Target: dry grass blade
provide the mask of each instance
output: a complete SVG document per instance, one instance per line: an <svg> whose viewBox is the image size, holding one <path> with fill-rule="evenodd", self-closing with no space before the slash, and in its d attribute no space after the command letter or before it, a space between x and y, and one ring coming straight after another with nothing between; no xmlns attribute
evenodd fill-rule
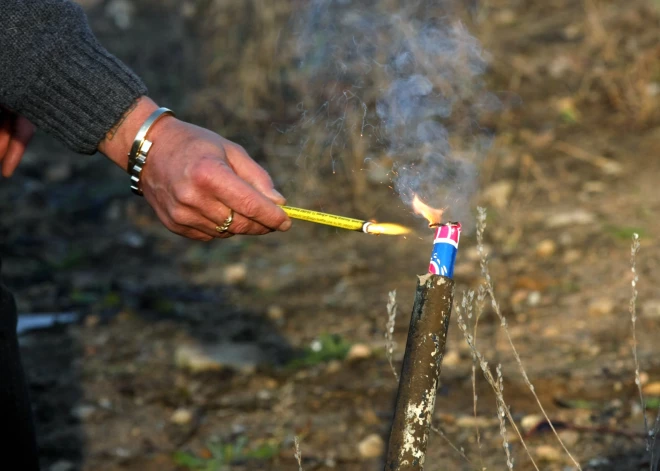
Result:
<svg viewBox="0 0 660 471"><path fill-rule="evenodd" d="M294 438L294 455L298 463L299 469L299 471L303 471L302 462L302 454L301 454L299 438L296 435Z"/></svg>
<svg viewBox="0 0 660 471"><path fill-rule="evenodd" d="M508 328L506 319L501 312L500 307L495 296L493 283L488 269L487 256L485 252L483 236L486 226L486 217L487 213L485 208L479 206L478 210L477 227L477 249L480 256L480 262L483 276L487 292L491 299L491 303L494 311L500 320L500 324L505 334L510 347L515 358L521 375L532 394L539 408L548 424L551 428L558 442L573 462L579 471L583 470L580 465L570 452L556 430L540 400L535 390L534 386L529 379L519 354L513 342Z"/></svg>
<svg viewBox="0 0 660 471"><path fill-rule="evenodd" d="M471 351L474 360L480 367L485 378L495 394L498 413L498 420L500 420L500 433L502 434L503 444L507 457L507 465L510 470L513 466L513 461L510 455L506 433L506 427L502 419L506 417L516 433L532 464L537 471L540 471L527 445L506 404L503 393L503 385L494 377L484 356L475 348L473 335L468 332L468 327L462 315L460 307L456 306L456 316L457 322ZM498 366L498 375L500 370Z"/></svg>
<svg viewBox="0 0 660 471"><path fill-rule="evenodd" d="M397 313L396 290L389 292L388 297L387 309L388 315L388 321L386 325L385 337L386 339L386 354L393 374L397 382L399 381L399 376L393 364L393 359L394 343L393 336L395 325L395 321Z"/></svg>
<svg viewBox="0 0 660 471"><path fill-rule="evenodd" d="M465 461L471 465L473 465L469 459L464 452L462 448L459 449L445 434L444 432L437 427L431 424L431 431L442 437L449 446L459 454Z"/></svg>
<svg viewBox="0 0 660 471"><path fill-rule="evenodd" d="M481 439L481 435L477 419L478 417L478 398L476 386L476 374L477 364L473 355L472 376L473 402L473 415L475 419L475 431L479 457L482 469L484 468ZM476 313L473 326L473 342L476 349L477 343L477 336L479 321L484 309L485 305L486 290L483 284L478 287L476 307ZM467 306L467 313L468 319L471 319L474 306L474 302L472 300L474 293L470 290L471 296ZM463 300L466 301L465 295Z"/></svg>
<svg viewBox="0 0 660 471"><path fill-rule="evenodd" d="M507 466L509 470L513 470L513 462L507 440L506 424L504 419L508 410L508 408L503 398L504 387L503 382L503 378L501 370L501 364L498 364L496 369L497 377L497 384L498 394L496 395L498 404L498 417L500 424L500 433L503 439L503 445L507 458Z"/></svg>
<svg viewBox="0 0 660 471"><path fill-rule="evenodd" d="M631 254L631 271L632 275L631 286L631 296L629 306L629 310L631 317L631 327L633 344L632 348L635 370L635 383L638 389L644 422L644 427L647 438L647 451L651 452L651 439L646 411L646 404L643 392L640 374L640 368L638 356L638 345L636 333L636 321L637 319L636 304L638 293L637 288L638 276L636 270L636 259L640 246L638 233L632 235Z"/></svg>

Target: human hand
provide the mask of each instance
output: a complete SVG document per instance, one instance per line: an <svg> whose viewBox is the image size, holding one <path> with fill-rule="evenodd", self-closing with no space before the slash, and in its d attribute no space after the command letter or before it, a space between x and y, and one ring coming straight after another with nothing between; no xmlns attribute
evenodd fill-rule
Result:
<svg viewBox="0 0 660 471"><path fill-rule="evenodd" d="M171 118L166 118L150 132L150 138L153 142L141 180L141 187L144 195L165 225L174 232L195 239L208 240L214 237L227 237L233 234L265 234L274 230L286 230L292 225L285 213L276 205L285 203L284 197L274 190L272 181L266 171L250 158L242 147L208 130ZM227 233L219 234L215 228L229 216L229 209L234 210L234 217Z"/></svg>
<svg viewBox="0 0 660 471"><path fill-rule="evenodd" d="M1 172L4 177L10 177L18 166L24 154L26 148L28 144L35 132L35 126L25 118L4 109L0 108L0 162L2 167Z"/></svg>
<svg viewBox="0 0 660 471"><path fill-rule="evenodd" d="M284 198L275 190L271 179L265 170L249 157L242 147L210 131L171 117L164 117L152 126L147 137L153 144L141 177L141 188L146 198L164 225L173 232L193 239L208 240L215 238L226 238L236 234L260 235L276 230L287 231L292 223L282 209L276 206L285 202ZM113 139L107 139L99 145L99 150L125 169L127 152L139 128L146 118L157 106L149 99L143 98L134 110L113 134ZM230 209L234 211L234 218L227 232L220 233L216 230L230 214Z"/></svg>

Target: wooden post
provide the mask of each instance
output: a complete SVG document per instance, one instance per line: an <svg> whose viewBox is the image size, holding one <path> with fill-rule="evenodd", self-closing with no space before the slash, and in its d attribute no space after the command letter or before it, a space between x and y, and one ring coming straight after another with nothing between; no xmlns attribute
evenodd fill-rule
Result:
<svg viewBox="0 0 660 471"><path fill-rule="evenodd" d="M454 294L454 281L450 278L438 275L428 274L419 277L406 345L394 415L386 458L385 471L420 471L424 469L424 465L429 434L431 426L442 363L444 354Z"/></svg>

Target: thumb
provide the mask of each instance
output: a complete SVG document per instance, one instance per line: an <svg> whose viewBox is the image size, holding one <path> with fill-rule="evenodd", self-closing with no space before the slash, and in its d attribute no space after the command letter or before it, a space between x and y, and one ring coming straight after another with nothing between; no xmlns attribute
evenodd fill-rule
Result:
<svg viewBox="0 0 660 471"><path fill-rule="evenodd" d="M5 155L7 151L12 137L16 116L7 112L3 112L2 108L0 108L0 162Z"/></svg>
<svg viewBox="0 0 660 471"><path fill-rule="evenodd" d="M19 116L16 121L13 135L8 145L5 157L2 163L2 172L3 176L7 177L11 176L16 168L19 164L22 158L27 146L34 134L36 129L34 125L24 117Z"/></svg>
<svg viewBox="0 0 660 471"><path fill-rule="evenodd" d="M254 188L276 204L281 205L285 204L286 200L282 194L275 190L273 182L269 174L247 154L243 148L233 143L226 151L228 162L236 174Z"/></svg>

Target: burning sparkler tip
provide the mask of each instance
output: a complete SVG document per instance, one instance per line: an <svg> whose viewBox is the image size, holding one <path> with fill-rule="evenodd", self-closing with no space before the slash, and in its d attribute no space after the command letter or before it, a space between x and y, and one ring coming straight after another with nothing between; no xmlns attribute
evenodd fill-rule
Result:
<svg viewBox="0 0 660 471"><path fill-rule="evenodd" d="M404 226L396 224L390 223L370 223L365 227L364 232L374 235L404 235L410 233L411 231L410 229Z"/></svg>

